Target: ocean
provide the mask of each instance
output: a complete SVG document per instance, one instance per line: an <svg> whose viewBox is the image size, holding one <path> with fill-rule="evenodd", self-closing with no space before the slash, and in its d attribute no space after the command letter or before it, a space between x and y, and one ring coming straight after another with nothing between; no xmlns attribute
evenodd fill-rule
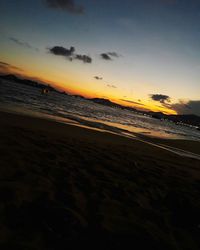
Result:
<svg viewBox="0 0 200 250"><path fill-rule="evenodd" d="M177 139L196 140L200 141L200 131L194 128L181 125L176 125L175 123L165 120L156 119L146 115L131 111L102 105L82 98L58 93L54 91L52 91L47 94L42 94L41 89L34 87L20 84L10 80L0 79L0 109L3 110L25 114L33 116L37 116L55 120L59 122L73 124L78 126L82 126L103 131L107 131L112 133L116 133L125 136L146 136L170 139Z"/></svg>

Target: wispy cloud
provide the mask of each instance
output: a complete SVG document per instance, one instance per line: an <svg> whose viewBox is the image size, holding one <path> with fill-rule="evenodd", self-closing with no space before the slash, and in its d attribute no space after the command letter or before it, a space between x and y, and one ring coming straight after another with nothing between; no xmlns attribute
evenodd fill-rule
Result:
<svg viewBox="0 0 200 250"><path fill-rule="evenodd" d="M120 55L118 53L114 52L107 52L108 55L112 57L119 57Z"/></svg>
<svg viewBox="0 0 200 250"><path fill-rule="evenodd" d="M85 63L91 63L92 62L92 58L86 55L76 54L74 58L75 59L82 61Z"/></svg>
<svg viewBox="0 0 200 250"><path fill-rule="evenodd" d="M107 84L107 87L112 88L118 88L114 85Z"/></svg>
<svg viewBox="0 0 200 250"><path fill-rule="evenodd" d="M80 5L77 5L74 0L45 0L47 6L50 8L56 9L67 12L74 14L83 14L84 12L84 7Z"/></svg>
<svg viewBox="0 0 200 250"><path fill-rule="evenodd" d="M0 73L3 74L14 74L12 73L17 74L21 74L25 71L24 70L20 68L5 62L2 62L1 60L0 65Z"/></svg>
<svg viewBox="0 0 200 250"><path fill-rule="evenodd" d="M127 102L133 104L144 106L145 106L145 105L139 102L137 102L125 99L119 99L122 101Z"/></svg>
<svg viewBox="0 0 200 250"><path fill-rule="evenodd" d="M95 76L93 77L97 80L103 80L103 77Z"/></svg>
<svg viewBox="0 0 200 250"><path fill-rule="evenodd" d="M39 49L33 46L27 42L25 42L14 37L9 37L9 40L20 46L30 49L32 49L36 51L39 51Z"/></svg>

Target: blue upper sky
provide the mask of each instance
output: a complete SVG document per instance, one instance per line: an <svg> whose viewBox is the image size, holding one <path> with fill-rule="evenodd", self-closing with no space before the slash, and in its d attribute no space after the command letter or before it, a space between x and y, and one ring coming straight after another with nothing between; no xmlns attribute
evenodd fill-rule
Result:
<svg viewBox="0 0 200 250"><path fill-rule="evenodd" d="M1 12L0 25L1 36L0 40L1 52L1 61L17 66L28 72L32 71L33 75L56 81L66 88L87 92L101 96L112 97L119 100L140 101L147 107L155 109L160 107L173 109L178 112L191 113L189 112L199 113L200 87L199 83L200 75L200 1L196 0L126 0L122 1L88 0L19 0L15 1L9 0L1 0L0 5ZM55 54L54 46L65 48L64 54ZM159 93L162 97L167 96L165 100L161 99L156 100L151 97ZM83 54L92 59L91 63L84 63ZM75 53L66 55L71 46L75 47ZM94 79L95 75L104 79ZM67 59L73 57L72 62ZM191 105L188 110L186 104ZM105 58L102 54L110 56ZM110 52L115 54L106 54Z"/></svg>

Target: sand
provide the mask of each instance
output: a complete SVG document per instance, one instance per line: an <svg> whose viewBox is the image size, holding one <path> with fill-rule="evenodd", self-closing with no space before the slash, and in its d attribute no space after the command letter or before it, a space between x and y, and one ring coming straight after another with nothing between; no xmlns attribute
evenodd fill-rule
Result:
<svg viewBox="0 0 200 250"><path fill-rule="evenodd" d="M47 120L20 115L0 112L0 213L0 249L67 249L76 247L98 249L116 249L121 248L159 250L200 249L200 161L182 157L158 148L133 140L104 132L100 132ZM178 145L184 149L196 148L198 144L189 141L188 148L186 141L168 141L173 145Z"/></svg>

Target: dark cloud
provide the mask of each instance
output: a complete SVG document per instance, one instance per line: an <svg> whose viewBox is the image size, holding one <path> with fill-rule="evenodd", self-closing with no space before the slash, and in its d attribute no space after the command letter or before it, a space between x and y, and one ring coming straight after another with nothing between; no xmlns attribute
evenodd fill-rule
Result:
<svg viewBox="0 0 200 250"><path fill-rule="evenodd" d="M142 106L146 106L144 104L137 102L129 100L123 99L119 99L122 101L127 102L133 104L141 105Z"/></svg>
<svg viewBox="0 0 200 250"><path fill-rule="evenodd" d="M103 78L98 76L94 76L95 79L98 80L103 80Z"/></svg>
<svg viewBox="0 0 200 250"><path fill-rule="evenodd" d="M49 49L49 50L52 54L56 55L69 57L73 55L72 54L75 52L75 48L74 47L70 47L70 49L67 49L61 46L55 46Z"/></svg>
<svg viewBox="0 0 200 250"><path fill-rule="evenodd" d="M78 54L74 56L76 57L74 59L80 60L84 62L85 63L91 63L92 62L92 58L86 55L82 55Z"/></svg>
<svg viewBox="0 0 200 250"><path fill-rule="evenodd" d="M112 88L118 88L114 85L107 84L107 87Z"/></svg>
<svg viewBox="0 0 200 250"><path fill-rule="evenodd" d="M158 94L151 94L150 96L152 100L157 101L163 104L167 103L165 102L170 102L171 101L169 96L168 95Z"/></svg>
<svg viewBox="0 0 200 250"><path fill-rule="evenodd" d="M101 55L100 53L101 58L105 60L112 60L112 58L106 53L102 53Z"/></svg>
<svg viewBox="0 0 200 250"><path fill-rule="evenodd" d="M27 42L25 42L13 37L9 37L9 40L15 43L20 46L31 49L38 51L39 51L39 49L34 47Z"/></svg>
<svg viewBox="0 0 200 250"><path fill-rule="evenodd" d="M161 106L157 106L162 108L163 106L173 110L175 111L179 114L194 114L200 116L200 100L191 100L187 101L179 100L179 102L175 103L170 103L170 101L171 101L169 96L165 95L157 94L159 95L151 95L151 98L156 101L158 101L163 105Z"/></svg>
<svg viewBox="0 0 200 250"><path fill-rule="evenodd" d="M75 60L79 60L85 63L92 63L92 58L86 55L76 54L75 53L75 47L72 46L68 49L61 46L55 46L51 48L48 48L49 52L54 55L58 56L62 56L65 57L71 61Z"/></svg>
<svg viewBox="0 0 200 250"><path fill-rule="evenodd" d="M179 114L195 114L200 116L200 100L190 100L186 102L182 101L177 102L179 103L171 104L171 108L177 112Z"/></svg>
<svg viewBox="0 0 200 250"><path fill-rule="evenodd" d="M102 59L107 60L111 60L114 58L112 57L118 58L120 55L118 53L114 52L109 52L105 53L101 53L100 55Z"/></svg>
<svg viewBox="0 0 200 250"><path fill-rule="evenodd" d="M48 7L64 11L74 14L82 14L84 13L84 9L83 6L80 6L76 4L74 0L45 0L46 3Z"/></svg>

